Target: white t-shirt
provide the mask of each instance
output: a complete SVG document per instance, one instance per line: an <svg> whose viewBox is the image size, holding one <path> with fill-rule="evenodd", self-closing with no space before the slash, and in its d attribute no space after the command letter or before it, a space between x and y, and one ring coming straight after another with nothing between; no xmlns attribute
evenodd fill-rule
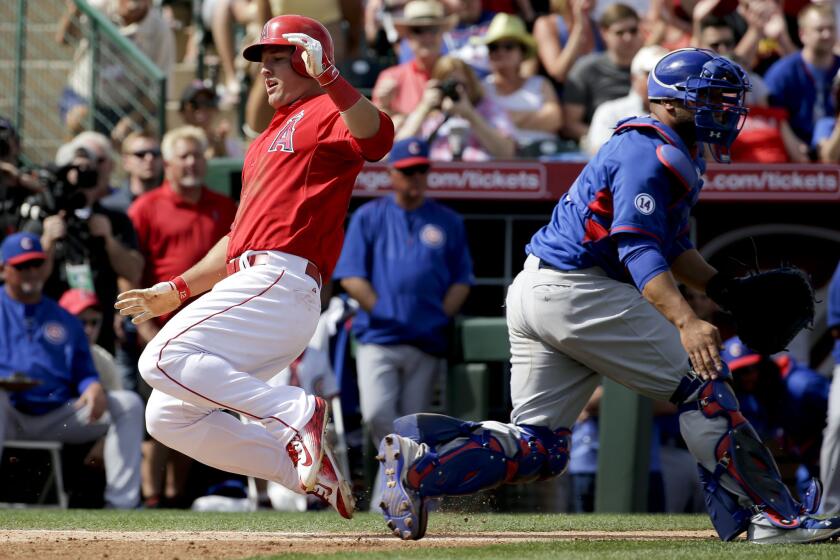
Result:
<svg viewBox="0 0 840 560"><path fill-rule="evenodd" d="M594 155L607 140L611 137L618 121L631 116L642 116L644 111L642 98L632 90L627 96L604 102L596 108L586 137L583 146L590 155Z"/></svg>
<svg viewBox="0 0 840 560"><path fill-rule="evenodd" d="M490 98L499 106L507 112L512 111L538 111L546 101L543 95L543 84L548 81L542 76L533 76L527 79L521 88L510 94L504 95L499 94L492 80L492 76L487 76L483 84L486 96ZM556 139L556 135L546 131L514 127L513 136L518 145L525 145L538 141Z"/></svg>

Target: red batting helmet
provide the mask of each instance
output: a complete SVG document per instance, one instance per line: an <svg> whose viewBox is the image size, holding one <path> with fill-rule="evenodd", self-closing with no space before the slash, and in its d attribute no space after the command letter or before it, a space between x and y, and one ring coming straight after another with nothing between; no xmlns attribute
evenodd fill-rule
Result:
<svg viewBox="0 0 840 560"><path fill-rule="evenodd" d="M332 39L326 28L319 22L311 18L298 15L281 15L270 19L264 26L261 33L259 42L246 47L243 52L243 57L249 61L260 62L262 47L275 45L286 46L294 46L295 50L291 59L292 68L304 77L310 77L306 70L302 57L302 49L283 38L283 34L290 33L303 33L319 41L322 45L323 57L323 64L325 68L331 64L334 59L334 48Z"/></svg>

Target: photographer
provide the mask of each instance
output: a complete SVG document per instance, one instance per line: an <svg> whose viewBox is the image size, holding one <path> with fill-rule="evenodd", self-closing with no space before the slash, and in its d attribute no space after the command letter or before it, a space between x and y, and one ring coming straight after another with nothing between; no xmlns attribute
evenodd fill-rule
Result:
<svg viewBox="0 0 840 560"><path fill-rule="evenodd" d="M132 283L139 282L143 266L143 258L137 250L136 236L130 221L124 213L104 208L99 202L109 191L109 181L113 166L110 141L100 133L83 132L68 144L59 149L56 164L64 166L43 194L33 198L24 208L28 219L22 229L40 235L51 269L44 293L56 299L68 289L76 288L94 291L103 303L103 328L98 341L103 348L113 352L115 333L113 323L114 314L111 303L116 300L118 277Z"/></svg>
<svg viewBox="0 0 840 560"><path fill-rule="evenodd" d="M20 148L20 139L12 123L4 117L0 116L0 242L7 235L17 230L19 223L19 208L25 197L35 192L40 192L44 188L35 175L26 172L21 168L19 160Z"/></svg>
<svg viewBox="0 0 840 560"><path fill-rule="evenodd" d="M469 66L459 59L444 56L436 62L422 99L414 111L409 114L397 135L397 140L413 136L427 137L431 148L431 159L437 161L463 160L468 161L483 161L514 157L515 143L512 138L514 127L505 112L484 93L478 78Z"/></svg>

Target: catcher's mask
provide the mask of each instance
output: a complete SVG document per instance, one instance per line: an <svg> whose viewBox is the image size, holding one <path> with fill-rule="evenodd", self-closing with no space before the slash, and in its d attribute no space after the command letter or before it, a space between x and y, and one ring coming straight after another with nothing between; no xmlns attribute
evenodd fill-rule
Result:
<svg viewBox="0 0 840 560"><path fill-rule="evenodd" d="M745 106L745 95L751 88L747 74L739 65L709 50L693 48L687 48L674 51L663 57L649 74L648 83L648 95L650 100L677 100L694 113L697 141L709 144L715 161L726 163L730 161L729 148L738 135L744 123L748 110Z"/></svg>

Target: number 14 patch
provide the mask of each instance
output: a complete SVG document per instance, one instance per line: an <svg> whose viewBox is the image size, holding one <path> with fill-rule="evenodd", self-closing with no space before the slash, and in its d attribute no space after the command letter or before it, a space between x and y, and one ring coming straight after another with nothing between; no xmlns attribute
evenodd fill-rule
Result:
<svg viewBox="0 0 840 560"><path fill-rule="evenodd" d="M641 213L645 215L649 215L653 213L655 209L655 200L649 195L645 193L641 193L636 196L634 200L634 204L636 209Z"/></svg>

